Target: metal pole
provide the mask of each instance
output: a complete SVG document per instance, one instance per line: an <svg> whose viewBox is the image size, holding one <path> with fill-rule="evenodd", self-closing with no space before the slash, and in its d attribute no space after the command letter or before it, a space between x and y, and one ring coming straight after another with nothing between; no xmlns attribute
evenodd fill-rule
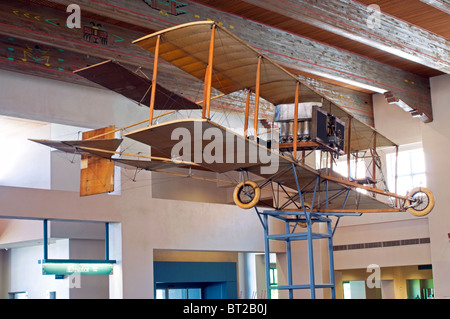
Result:
<svg viewBox="0 0 450 319"><path fill-rule="evenodd" d="M311 299L315 299L315 280L314 267L313 248L312 227L311 216L314 205L316 193L317 189L319 185L319 177L317 177L316 180L313 196L311 204L311 211L305 211L306 220L307 224L307 229L308 251L309 268L310 276L310 287Z"/></svg>
<svg viewBox="0 0 450 319"><path fill-rule="evenodd" d="M301 189L298 181L297 174L294 163L291 163L291 167L293 171L298 193L299 195L300 200L302 209L305 213L306 211L303 198L301 191Z"/></svg>
<svg viewBox="0 0 450 319"><path fill-rule="evenodd" d="M271 299L270 276L270 259L269 238L268 239L269 234L268 218L267 214L264 214L264 227L265 247L265 265L266 285L266 294L267 299Z"/></svg>
<svg viewBox="0 0 450 319"><path fill-rule="evenodd" d="M398 189L398 156L399 148L397 145L395 148L395 189L394 191L397 195ZM398 207L398 204L399 202L397 197L395 201L395 206Z"/></svg>
<svg viewBox="0 0 450 319"><path fill-rule="evenodd" d="M109 224L107 221L105 224L105 260L109 260Z"/></svg>
<svg viewBox="0 0 450 319"><path fill-rule="evenodd" d="M331 291L331 297L332 299L336 299L335 283L334 266L333 244L333 239L332 241L333 233L331 222L331 220L328 220L327 223L328 235L330 236L328 239L329 261L330 281L331 286L332 284Z"/></svg>
<svg viewBox="0 0 450 319"><path fill-rule="evenodd" d="M49 220L45 219L43 221L43 242L44 254L43 259L46 260L48 259L48 221Z"/></svg>
<svg viewBox="0 0 450 319"><path fill-rule="evenodd" d="M288 285L289 286L291 287L293 283L292 280L292 265L291 246L291 242L288 238L286 241L286 255L287 259ZM285 233L288 234L290 233L289 223L287 220L285 223ZM292 288L289 288L289 299L293 299L293 292Z"/></svg>
<svg viewBox="0 0 450 319"><path fill-rule="evenodd" d="M310 289L311 299L315 299L315 280L314 269L313 248L312 229L311 220L311 216L310 212L306 211L306 215L307 229L308 253L309 266L310 284Z"/></svg>
<svg viewBox="0 0 450 319"><path fill-rule="evenodd" d="M294 160L297 161L297 149L298 129L298 117L299 97L299 89L300 85L299 82L297 82L296 87L295 99L294 120L294 131L293 138L294 136L293 144L293 148Z"/></svg>

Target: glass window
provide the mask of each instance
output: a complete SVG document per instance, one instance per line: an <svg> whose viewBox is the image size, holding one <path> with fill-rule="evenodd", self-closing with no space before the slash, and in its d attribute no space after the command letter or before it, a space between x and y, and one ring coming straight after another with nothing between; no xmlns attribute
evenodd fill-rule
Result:
<svg viewBox="0 0 450 319"><path fill-rule="evenodd" d="M278 278L277 269L273 267L272 268L272 264L271 267L269 271L270 283L271 286L277 286L278 284ZM271 292L271 299L278 299L278 290L276 289L272 289Z"/></svg>
<svg viewBox="0 0 450 319"><path fill-rule="evenodd" d="M351 290L350 283L348 282L344 282L343 285L343 298L346 299L351 299Z"/></svg>
<svg viewBox="0 0 450 319"><path fill-rule="evenodd" d="M168 299L187 299L187 289L180 289L176 288L178 289L168 289Z"/></svg>
<svg viewBox="0 0 450 319"><path fill-rule="evenodd" d="M353 158L350 162L350 177L353 179L358 179L365 178L366 176L366 166L364 160L364 159L359 158L356 164L354 159ZM346 159L339 161L337 161L333 166L333 170L344 177L348 177L348 166ZM355 169L356 171L356 177L355 174Z"/></svg>
<svg viewBox="0 0 450 319"><path fill-rule="evenodd" d="M166 290L164 289L157 289L156 292L156 299L166 299Z"/></svg>
<svg viewBox="0 0 450 319"><path fill-rule="evenodd" d="M423 149L414 149L416 150L403 151L398 153L397 184L397 194L407 194L408 191L415 187L426 187L425 161ZM387 154L387 162L388 186L391 192L395 192L395 177L396 157L395 153Z"/></svg>
<svg viewBox="0 0 450 319"><path fill-rule="evenodd" d="M201 288L191 288L187 289L187 299L202 299L201 296Z"/></svg>
<svg viewBox="0 0 450 319"><path fill-rule="evenodd" d="M202 299L202 288L165 288L163 289L156 289L156 299Z"/></svg>

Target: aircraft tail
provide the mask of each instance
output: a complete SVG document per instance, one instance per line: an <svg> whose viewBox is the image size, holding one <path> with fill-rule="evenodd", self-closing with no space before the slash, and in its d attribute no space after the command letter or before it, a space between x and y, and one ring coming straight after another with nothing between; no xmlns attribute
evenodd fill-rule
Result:
<svg viewBox="0 0 450 319"><path fill-rule="evenodd" d="M109 159L88 154L82 154L81 161L80 190L80 196L86 196L110 192L114 191L114 162ZM83 133L83 140L91 140L114 139L115 125L103 128L94 130Z"/></svg>

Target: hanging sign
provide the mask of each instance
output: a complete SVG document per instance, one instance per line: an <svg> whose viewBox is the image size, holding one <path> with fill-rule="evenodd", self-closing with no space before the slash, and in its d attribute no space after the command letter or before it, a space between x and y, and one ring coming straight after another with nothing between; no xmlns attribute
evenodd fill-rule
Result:
<svg viewBox="0 0 450 319"><path fill-rule="evenodd" d="M113 275L113 263L94 263L72 262L43 262L42 265L42 275L70 275L74 274L87 275Z"/></svg>

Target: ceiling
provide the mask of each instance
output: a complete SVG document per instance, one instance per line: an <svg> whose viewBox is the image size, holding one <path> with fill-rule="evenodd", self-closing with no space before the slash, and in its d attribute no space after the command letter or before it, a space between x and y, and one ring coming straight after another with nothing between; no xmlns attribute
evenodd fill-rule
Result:
<svg viewBox="0 0 450 319"><path fill-rule="evenodd" d="M307 0L282 0L275 2L268 0L168 0L155 2L148 0L77 0L82 9L82 27L77 30L68 30L61 21L67 17L66 7L73 2L69 0L17 0L10 2L0 2L0 68L79 84L92 85L72 72L76 70L109 59L117 61L134 69L141 68L149 75L153 66L151 56L129 43L142 36L178 24L207 19L229 21L236 25L235 34L256 48L266 49L264 53L291 72L308 81L317 90L338 105L348 109L372 126L373 120L371 94L392 92L389 103L401 102L412 110L411 114L428 115L422 118L425 122L432 121L431 100L429 78L447 73L450 69L448 40L450 36L450 0L439 0L440 8L427 4L433 0L331 0L327 1ZM381 36L363 30L356 39L347 33L329 29L327 23L338 23L338 30L348 31L356 20L360 19L356 13L366 13L367 5L377 5L390 22L415 31L399 38L402 29ZM418 63L414 59L378 46L376 42L380 40L390 43L392 34L394 40L417 36L429 40L417 53L429 61ZM83 37L84 27L93 22L102 24L109 36L107 44L93 42ZM177 89L187 94L194 89L184 80L183 76L166 65L161 65L160 72L166 82L181 79L175 84ZM172 15L167 5L172 3L185 4L186 14ZM342 5L350 8L348 20L340 19L333 10ZM311 13L315 15L312 22L304 18ZM438 58L433 53L434 46L440 50ZM235 101L231 98L230 102L234 108ZM416 47L406 45L408 50ZM152 8L152 3L156 3L157 8ZM282 5L285 11L279 10Z"/></svg>
<svg viewBox="0 0 450 319"><path fill-rule="evenodd" d="M350 39L311 25L254 5L240 0L195 0L195 2L201 3L277 28L333 46L361 55L424 77L431 77L444 74L443 72L433 69L386 52ZM380 6L381 12L388 14L440 36L448 40L450 37L450 15L444 12L419 0L362 0L353 2L367 5L376 4Z"/></svg>

